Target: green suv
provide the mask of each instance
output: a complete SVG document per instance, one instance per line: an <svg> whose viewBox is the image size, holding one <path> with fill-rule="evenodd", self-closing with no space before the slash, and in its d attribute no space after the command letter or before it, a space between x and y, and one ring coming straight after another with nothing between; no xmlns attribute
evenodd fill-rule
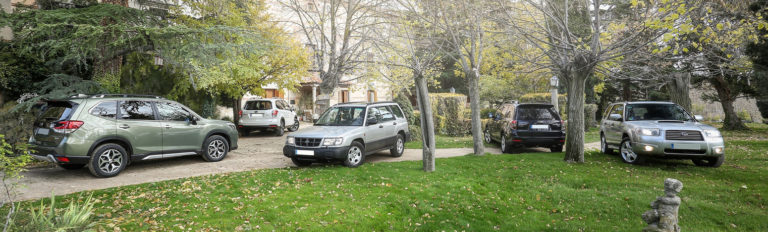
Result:
<svg viewBox="0 0 768 232"><path fill-rule="evenodd" d="M155 96L141 95L84 95L80 94L67 99L46 101L42 108L41 113L34 125L34 130L29 142L34 151L31 157L55 163L64 169L77 169L87 166L93 175L99 177L110 177L118 175L131 161L147 160L192 155L201 155L206 161L213 162L222 160L228 152L237 148L238 135L234 124L226 121L204 119L188 108L179 103Z"/></svg>

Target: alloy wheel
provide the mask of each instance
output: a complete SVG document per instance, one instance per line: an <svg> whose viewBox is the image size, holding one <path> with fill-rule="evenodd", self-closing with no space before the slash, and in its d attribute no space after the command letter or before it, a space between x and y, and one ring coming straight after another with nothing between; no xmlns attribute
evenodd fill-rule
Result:
<svg viewBox="0 0 768 232"><path fill-rule="evenodd" d="M638 160L638 156L632 149L630 142L627 140L622 143L621 150L621 155L624 160L628 163L633 163Z"/></svg>
<svg viewBox="0 0 768 232"><path fill-rule="evenodd" d="M396 147L398 153L401 154L403 153L404 149L404 142L402 138L400 137L398 137Z"/></svg>
<svg viewBox="0 0 768 232"><path fill-rule="evenodd" d="M486 143L491 143L491 139L489 131L486 129L484 133L484 138Z"/></svg>
<svg viewBox="0 0 768 232"><path fill-rule="evenodd" d="M108 174L114 173L119 170L123 162L123 156L121 152L116 149L108 149L99 155L98 165L100 170Z"/></svg>
<svg viewBox="0 0 768 232"><path fill-rule="evenodd" d="M507 148L506 150L506 137L503 135L501 139L501 147L502 153L506 152Z"/></svg>
<svg viewBox="0 0 768 232"><path fill-rule="evenodd" d="M208 150L208 154L211 158L216 159L217 159L224 155L226 151L224 142L220 140L214 140L209 143Z"/></svg>

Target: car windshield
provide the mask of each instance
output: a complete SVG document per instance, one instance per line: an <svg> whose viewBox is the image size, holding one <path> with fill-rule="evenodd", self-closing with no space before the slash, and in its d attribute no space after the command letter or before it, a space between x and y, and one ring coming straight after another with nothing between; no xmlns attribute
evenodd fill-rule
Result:
<svg viewBox="0 0 768 232"><path fill-rule="evenodd" d="M683 108L678 105L674 104L628 104L626 107L626 111L627 121L654 120L670 120L689 121L693 119L690 116Z"/></svg>
<svg viewBox="0 0 768 232"><path fill-rule="evenodd" d="M334 107L325 111L320 117L315 124L317 126L362 126L364 117L365 107Z"/></svg>

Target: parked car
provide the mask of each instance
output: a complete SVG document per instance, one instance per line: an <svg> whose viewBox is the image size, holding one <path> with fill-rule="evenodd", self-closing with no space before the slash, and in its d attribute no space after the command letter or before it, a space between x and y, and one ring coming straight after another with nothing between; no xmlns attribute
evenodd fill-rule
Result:
<svg viewBox="0 0 768 232"><path fill-rule="evenodd" d="M624 162L632 164L640 163L647 157L678 159L690 159L698 166L720 167L725 159L725 151L724 142L720 132L715 128L700 122L701 116L692 116L683 108L676 104L668 102L623 102L612 104L606 109L601 125L600 135L601 139L601 152L608 154L613 154L615 149L620 150L621 157Z"/></svg>
<svg viewBox="0 0 768 232"><path fill-rule="evenodd" d="M550 152L562 152L565 140L564 123L553 105L549 104L523 104L515 102L503 103L497 110L495 114L488 115L492 120L485 125L484 136L485 142L489 143L497 141L501 144L501 149L503 153L510 153L514 147L541 147L550 148Z"/></svg>
<svg viewBox="0 0 768 232"><path fill-rule="evenodd" d="M239 111L240 117L238 124L238 128L244 135L248 135L252 130L273 130L277 136L282 136L287 125L291 125L287 129L292 132L299 129L299 121L294 107L284 100L276 98L270 99L258 99L248 100L243 106L241 111Z"/></svg>
<svg viewBox="0 0 768 232"><path fill-rule="evenodd" d="M397 157L401 156L404 150L404 144L410 135L408 128L408 123L400 106L394 102L377 102L373 103L349 103L337 104L325 111L311 128L304 129L288 136L283 151L284 155L292 160L296 166L307 166L315 162L342 160L347 167L357 167L363 163L366 156L381 150L389 149L392 156Z"/></svg>
<svg viewBox="0 0 768 232"><path fill-rule="evenodd" d="M118 175L131 161L147 160L200 154L205 161L214 162L222 160L230 150L237 149L238 135L233 123L225 121L204 119L182 104L155 96L139 95L103 95L80 95L60 100L51 100L44 102L42 112L34 124L34 131L28 142L33 150L32 157L41 160L52 162L65 169L77 169L87 166L93 175L99 177L110 177Z"/></svg>

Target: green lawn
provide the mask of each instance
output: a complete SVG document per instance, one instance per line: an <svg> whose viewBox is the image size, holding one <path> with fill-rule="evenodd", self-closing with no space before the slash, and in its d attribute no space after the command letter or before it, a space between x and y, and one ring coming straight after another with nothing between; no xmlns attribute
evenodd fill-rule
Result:
<svg viewBox="0 0 768 232"><path fill-rule="evenodd" d="M436 148L440 149L441 148L472 148L474 143L472 136L454 137L447 136L441 135L436 135L435 144ZM422 149L422 141L410 141L405 144L405 147L409 149ZM497 143L488 144L490 143L484 143L486 147L490 146L491 147L500 147Z"/></svg>
<svg viewBox="0 0 768 232"><path fill-rule="evenodd" d="M92 191L96 204L96 218L100 229L112 230L113 225L125 230L217 230L230 231L239 229L333 231L381 231L388 230L451 231L455 230L478 231L557 231L637 231L645 226L639 215L649 208L649 203L662 193L664 178L672 177L681 180L685 186L681 193L680 224L684 231L768 231L768 183L768 140L751 138L768 138L768 127L760 127L749 133L726 133L728 157L725 164L719 168L694 167L690 161L655 160L645 165L634 166L621 163L618 157L588 151L585 164L569 164L562 161L562 153L537 153L529 154L472 156L438 159L436 173L420 172L421 161L368 164L352 169L337 165L263 170L190 178ZM77 197L78 193L60 197L57 203L63 206ZM22 204L22 211L39 204L39 200ZM16 222L23 223L27 220L22 216Z"/></svg>
<svg viewBox="0 0 768 232"><path fill-rule="evenodd" d="M600 142L600 129L598 128L592 128L587 131L585 131L584 143L587 143Z"/></svg>

